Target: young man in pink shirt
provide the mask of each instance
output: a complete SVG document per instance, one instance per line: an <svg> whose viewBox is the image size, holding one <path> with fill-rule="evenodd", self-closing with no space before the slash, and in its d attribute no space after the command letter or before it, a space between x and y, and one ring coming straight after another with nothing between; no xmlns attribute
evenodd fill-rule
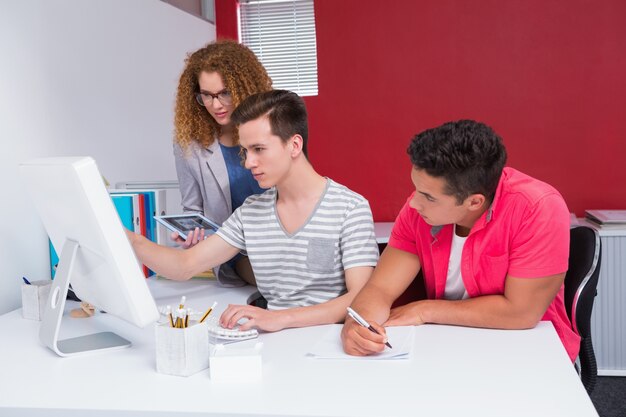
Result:
<svg viewBox="0 0 626 417"><path fill-rule="evenodd" d="M511 168L505 168L506 152L501 140L489 126L470 120L461 120L422 132L413 139L408 151L412 164L411 178L415 189L396 219L389 242L371 278L352 303L352 307L381 334L373 333L347 317L342 333L343 350L352 355L367 355L384 350L386 338L384 326L411 325L430 323L501 329L525 329L534 327L540 320L551 320L572 362L577 358L580 338L572 329L563 302L563 281L568 265L569 243L569 213L563 198L553 187ZM391 310L392 305L422 269L427 298Z"/></svg>

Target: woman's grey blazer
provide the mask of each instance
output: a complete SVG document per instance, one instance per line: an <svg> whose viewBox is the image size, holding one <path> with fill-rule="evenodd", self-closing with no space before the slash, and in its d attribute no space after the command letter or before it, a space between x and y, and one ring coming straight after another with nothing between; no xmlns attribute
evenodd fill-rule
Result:
<svg viewBox="0 0 626 417"><path fill-rule="evenodd" d="M232 206L229 179L226 165L219 143L216 139L207 149L193 141L184 151L176 142L174 146L174 152L176 168L181 196L181 202L184 212L190 212L201 213L218 224L222 224L232 213Z"/></svg>
<svg viewBox="0 0 626 417"><path fill-rule="evenodd" d="M232 213L232 206L229 179L225 161L218 142L216 139L207 149L193 141L185 151L175 142L174 147L175 162L181 196L181 204L184 212L189 213L194 212L203 214L208 218L221 225ZM221 284L227 286L240 286L246 284L227 263L214 268L214 272Z"/></svg>

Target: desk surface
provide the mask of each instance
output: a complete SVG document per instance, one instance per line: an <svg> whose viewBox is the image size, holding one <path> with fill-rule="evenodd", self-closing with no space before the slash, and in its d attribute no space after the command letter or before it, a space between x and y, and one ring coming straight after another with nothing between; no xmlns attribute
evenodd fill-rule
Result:
<svg viewBox="0 0 626 417"><path fill-rule="evenodd" d="M138 329L113 317L102 314L90 319L63 318L62 336L67 337L103 330L112 330L134 342L131 348L112 352L61 359L38 342L38 322L22 319L20 309L0 316L3 339L0 345L0 416L84 416L189 415L340 416L525 416L598 416L551 324L541 322L535 329L522 331L505 331L431 325L417 326L412 359L391 361L355 361L315 359L305 356L308 350L326 331L326 325L260 335L263 343L263 377L260 383L219 383L210 380L207 370L187 378L157 374L155 368L154 327ZM216 312L221 312L229 302L241 304L254 289L250 287L231 289L222 288L212 281L173 282L149 280L158 305L176 304L182 295L187 295L187 306L200 310L215 300L219 302Z"/></svg>

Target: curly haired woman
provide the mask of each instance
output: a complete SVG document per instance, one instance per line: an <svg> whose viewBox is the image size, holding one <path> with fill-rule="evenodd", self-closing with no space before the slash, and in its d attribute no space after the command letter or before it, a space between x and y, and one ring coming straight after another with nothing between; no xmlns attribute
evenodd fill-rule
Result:
<svg viewBox="0 0 626 417"><path fill-rule="evenodd" d="M180 187L183 211L200 213L220 224L230 216L234 210L240 206L247 197L264 191L250 173L240 162L238 136L230 120L232 112L244 99L253 94L271 90L272 82L265 69L251 50L235 41L224 40L211 43L189 55L178 85L175 112L175 136L174 151L177 174ZM241 278L250 283L255 281L247 257L239 256L214 270L221 284L233 286L245 284ZM203 238L203 231L196 230L183 241L176 233L171 237L187 249Z"/></svg>

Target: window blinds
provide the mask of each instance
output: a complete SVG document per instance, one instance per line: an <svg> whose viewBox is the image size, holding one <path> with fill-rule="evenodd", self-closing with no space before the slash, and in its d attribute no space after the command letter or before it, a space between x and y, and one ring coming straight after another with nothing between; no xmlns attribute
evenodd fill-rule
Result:
<svg viewBox="0 0 626 417"><path fill-rule="evenodd" d="M265 67L273 81L273 88L278 89L292 90L302 96L309 96L318 94L316 39L313 0L240 0L240 22L239 29L241 42L253 50Z"/></svg>

